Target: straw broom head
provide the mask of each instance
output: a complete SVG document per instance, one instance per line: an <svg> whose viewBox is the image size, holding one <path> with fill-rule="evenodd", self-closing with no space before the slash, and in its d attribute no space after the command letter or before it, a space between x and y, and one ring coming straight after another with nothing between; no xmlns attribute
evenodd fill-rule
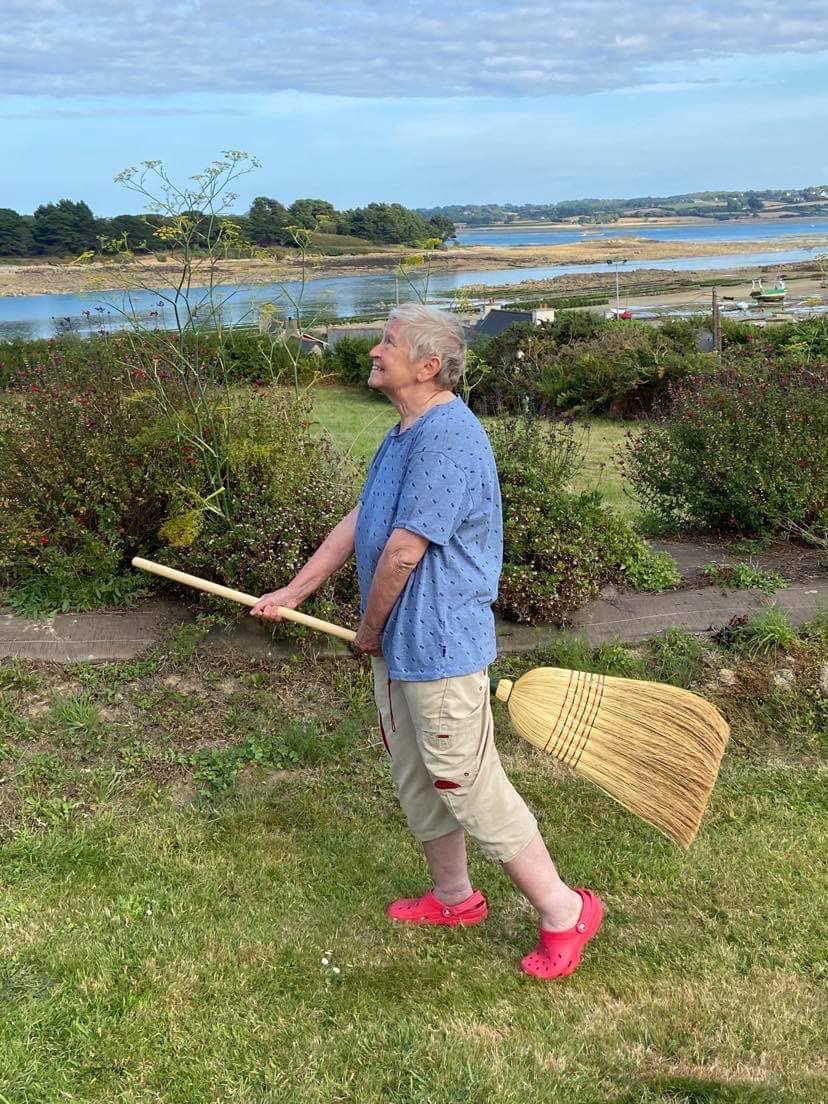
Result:
<svg viewBox="0 0 828 1104"><path fill-rule="evenodd" d="M668 685L540 666L513 683L505 679L497 683L496 696L507 703L513 725L520 736L555 757L598 786L619 803L685 848L693 841L710 796L729 735L729 726L716 708L697 694Z"/></svg>

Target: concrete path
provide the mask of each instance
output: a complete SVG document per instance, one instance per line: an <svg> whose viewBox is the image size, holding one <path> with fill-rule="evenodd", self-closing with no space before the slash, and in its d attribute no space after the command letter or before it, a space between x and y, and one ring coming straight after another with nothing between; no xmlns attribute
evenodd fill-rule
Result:
<svg viewBox="0 0 828 1104"><path fill-rule="evenodd" d="M811 582L794 584L770 596L754 591L708 587L655 594L628 592L618 593L607 587L600 597L578 611L570 631L585 637L594 645L614 639L632 643L658 635L677 625L697 633L719 630L734 616L746 615L773 604L785 612L791 623L798 626L811 619L820 608L828 610L828 578ZM556 630L541 626L516 626L502 622L498 627L498 645L502 652L534 650L555 635Z"/></svg>
<svg viewBox="0 0 828 1104"><path fill-rule="evenodd" d="M174 626L193 620L193 614L185 607L176 603L159 600L149 602L134 611L57 614L37 620L18 617L6 610L0 611L0 658L14 657L60 663L73 661L114 660L132 659L156 643Z"/></svg>
<svg viewBox="0 0 828 1104"><path fill-rule="evenodd" d="M678 625L698 633L719 629L732 618L773 604L785 612L795 626L804 623L820 609L828 609L828 577L822 576L795 583L770 596L752 591L705 587L658 594L619 592L610 587L578 612L570 631L585 637L594 645L613 639L635 643ZM43 620L28 620L0 610L0 659L13 657L52 662L121 660L132 659L162 639L174 626L194 620L191 609L172 601L154 600L131 612L94 612L83 614L57 614ZM212 630L203 646L219 651L231 648L255 655L285 655L294 650L289 642L272 640L268 627L249 617L228 629ZM547 644L562 632L551 626L524 626L499 619L496 626L500 653L528 652ZM320 636L320 650L324 653L343 652L344 646Z"/></svg>

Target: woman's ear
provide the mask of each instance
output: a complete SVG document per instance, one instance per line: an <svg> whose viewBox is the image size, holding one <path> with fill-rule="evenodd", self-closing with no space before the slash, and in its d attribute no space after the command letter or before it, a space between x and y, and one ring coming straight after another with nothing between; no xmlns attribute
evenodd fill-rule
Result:
<svg viewBox="0 0 828 1104"><path fill-rule="evenodd" d="M417 373L417 378L418 382L425 382L435 378L440 372L442 365L440 356L435 354L424 361Z"/></svg>

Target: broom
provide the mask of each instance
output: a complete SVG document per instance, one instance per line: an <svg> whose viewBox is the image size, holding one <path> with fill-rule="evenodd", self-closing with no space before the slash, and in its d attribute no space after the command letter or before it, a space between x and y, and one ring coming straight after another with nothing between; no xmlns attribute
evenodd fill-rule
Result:
<svg viewBox="0 0 828 1104"><path fill-rule="evenodd" d="M509 678L491 682L497 698L506 703L515 729L521 737L585 777L626 808L683 847L688 847L695 837L716 778L729 733L729 726L714 706L696 694L669 685L541 666L528 672L513 683ZM251 607L260 599L136 556L132 561L134 567ZM280 616L349 642L357 636L353 631L288 608L280 608Z"/></svg>

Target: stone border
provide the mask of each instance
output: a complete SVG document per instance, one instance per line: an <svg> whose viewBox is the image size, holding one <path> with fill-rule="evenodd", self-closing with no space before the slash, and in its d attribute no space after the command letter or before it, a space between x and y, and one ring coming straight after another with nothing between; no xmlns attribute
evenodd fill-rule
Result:
<svg viewBox="0 0 828 1104"><path fill-rule="evenodd" d="M828 578L814 578L782 588L772 596L758 592L708 586L660 593L620 592L611 587L577 612L570 629L562 630L550 625L527 626L497 619L498 652L504 655L536 650L565 633L583 636L594 646L616 638L626 643L638 642L679 626L697 634L717 630L735 616L748 615L762 608L777 606L796 627L810 619L821 609L828 609ZM161 641L175 626L195 620L192 608L169 600L151 600L134 611L57 614L42 620L26 620L6 611L0 612L0 659L16 658L55 663L131 660ZM295 654L296 646L289 641L273 639L267 625L248 617L229 627L212 629L204 642L206 649L233 649L259 656ZM320 636L320 654L341 654L347 651L344 646Z"/></svg>

